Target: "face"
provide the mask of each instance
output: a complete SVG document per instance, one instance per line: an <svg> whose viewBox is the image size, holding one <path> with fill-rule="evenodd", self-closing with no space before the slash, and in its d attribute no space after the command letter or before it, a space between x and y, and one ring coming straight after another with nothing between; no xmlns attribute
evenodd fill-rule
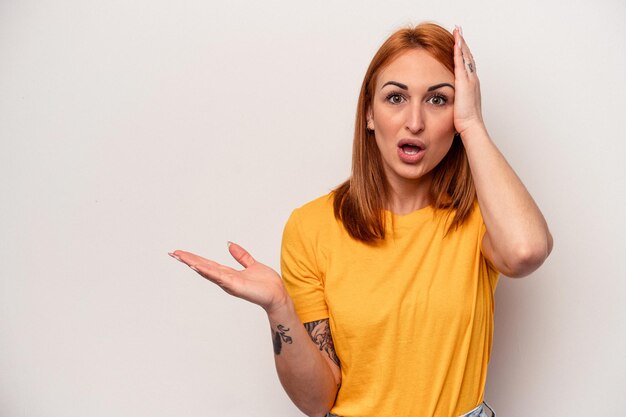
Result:
<svg viewBox="0 0 626 417"><path fill-rule="evenodd" d="M412 49L401 54L379 73L376 82L374 97L368 112L368 128L373 129L377 145L381 154L387 179L392 187L400 182L423 183L430 183L432 171L446 155L451 146L455 132L453 121L454 86L454 75L434 58L422 49Z"/></svg>

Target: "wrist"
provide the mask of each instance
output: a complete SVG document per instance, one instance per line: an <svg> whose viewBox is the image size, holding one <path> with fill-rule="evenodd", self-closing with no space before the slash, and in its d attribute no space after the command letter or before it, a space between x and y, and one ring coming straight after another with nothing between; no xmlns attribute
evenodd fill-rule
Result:
<svg viewBox="0 0 626 417"><path fill-rule="evenodd" d="M473 140L472 138L480 136L488 136L487 130L485 124L481 121L477 121L476 123L469 126L465 128L461 131L459 131L460 136L464 143L469 140L469 141Z"/></svg>
<svg viewBox="0 0 626 417"><path fill-rule="evenodd" d="M289 295L285 292L283 297L264 308L267 314L270 319L280 317L284 317L293 313L295 314L295 307Z"/></svg>

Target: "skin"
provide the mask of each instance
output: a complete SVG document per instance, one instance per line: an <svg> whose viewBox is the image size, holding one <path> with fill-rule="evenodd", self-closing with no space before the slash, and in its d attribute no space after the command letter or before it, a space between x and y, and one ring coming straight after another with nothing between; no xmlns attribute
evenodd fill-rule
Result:
<svg viewBox="0 0 626 417"><path fill-rule="evenodd" d="M461 136L468 158L482 215L487 229L482 244L483 255L503 274L510 277L522 277L534 272L545 260L553 248L553 240L545 220L537 205L523 184L489 136L482 117L480 87L475 61L458 27L454 32L455 40L454 58L455 64L455 84L456 94L454 106L454 126Z"/></svg>
<svg viewBox="0 0 626 417"><path fill-rule="evenodd" d="M427 191L431 172L449 148L455 130L459 132L467 153L483 218L487 229L482 245L484 256L505 275L515 277L528 275L542 264L552 249L552 239L544 218L529 193L490 138L483 122L480 103L480 88L474 60L458 28L453 33L455 40L454 56L455 70L453 75L420 51L406 52L380 74L374 98L368 115L381 153L393 192L390 208L397 213L409 212L429 204ZM169 254L230 294L261 306L267 313L275 350L275 362L281 383L294 403L309 417L323 417L333 404L341 383L340 361L335 354L327 319L302 325L278 273L256 261L246 250L235 244L229 244L229 252L245 269L237 270L185 251L177 250ZM397 139L408 136L425 141L426 155L418 164L407 164L399 160L397 153ZM427 91L429 86L448 82L455 87L441 87L452 101L443 106ZM406 86L406 101L395 98L392 103L385 92L398 86L383 85L390 81L399 81Z"/></svg>
<svg viewBox="0 0 626 417"><path fill-rule="evenodd" d="M303 325L298 317L291 299L288 295L280 276L269 267L257 261L239 245L229 242L228 249L230 253L244 268L241 272L186 251L176 250L168 255L187 265L203 277L214 283L230 294L261 306L267 312L275 354L274 358L279 378L285 390L296 406L306 415L312 417L323 417L332 406L341 383L341 371L335 354L327 319Z"/></svg>
<svg viewBox="0 0 626 417"><path fill-rule="evenodd" d="M390 186L392 196L389 209L398 214L406 214L429 204L428 193L432 179L432 170L440 163L451 147L455 131L454 126L454 75L425 50L414 49L405 52L392 61L377 77L375 92L368 114L368 127L375 132L376 141L382 157L387 180ZM398 156L398 144L401 139L419 139L425 146L425 156L417 163L406 163Z"/></svg>

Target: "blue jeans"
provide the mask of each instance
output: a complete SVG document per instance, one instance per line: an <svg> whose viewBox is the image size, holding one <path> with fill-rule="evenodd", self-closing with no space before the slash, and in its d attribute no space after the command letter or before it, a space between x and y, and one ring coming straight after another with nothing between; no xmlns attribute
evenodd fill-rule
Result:
<svg viewBox="0 0 626 417"><path fill-rule="evenodd" d="M492 417L496 417L496 414L494 410L485 402L484 402L478 406L474 409L463 415L460 417L486 417L490 416ZM485 408L489 410L492 414L487 414Z"/></svg>
<svg viewBox="0 0 626 417"><path fill-rule="evenodd" d="M485 401L478 406L474 409L459 417L497 417L495 412ZM326 417L341 417L331 413L327 413ZM487 408L491 413L490 415L485 412Z"/></svg>

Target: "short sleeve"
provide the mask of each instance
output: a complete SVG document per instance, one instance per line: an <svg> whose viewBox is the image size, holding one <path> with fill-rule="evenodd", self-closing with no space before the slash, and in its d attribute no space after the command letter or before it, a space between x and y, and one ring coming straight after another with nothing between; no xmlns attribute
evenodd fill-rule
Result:
<svg viewBox="0 0 626 417"><path fill-rule="evenodd" d="M297 314L303 323L329 318L328 310L325 300L323 281L318 261L319 255L316 251L317 246L314 241L314 230L306 230L302 223L298 209L291 214L287 222L283 233L281 253L281 267L282 277L287 290L293 300Z"/></svg>

